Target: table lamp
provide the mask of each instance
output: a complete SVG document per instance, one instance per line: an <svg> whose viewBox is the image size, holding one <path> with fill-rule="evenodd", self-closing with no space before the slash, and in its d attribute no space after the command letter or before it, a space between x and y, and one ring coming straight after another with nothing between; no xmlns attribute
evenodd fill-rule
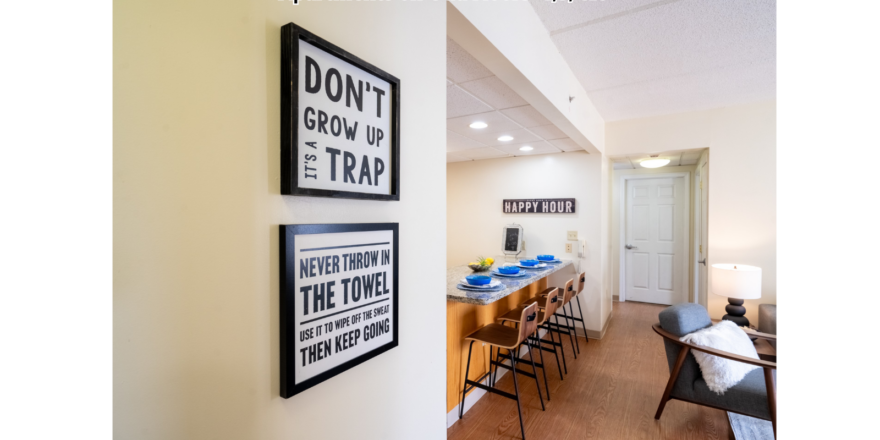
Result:
<svg viewBox="0 0 880 440"><path fill-rule="evenodd" d="M761 297L762 270L758 267L738 264L712 264L711 290L714 294L728 298L729 303L725 308L727 314L721 319L731 321L742 327L749 327L749 321L745 316L746 310L743 304L745 299L757 299Z"/></svg>

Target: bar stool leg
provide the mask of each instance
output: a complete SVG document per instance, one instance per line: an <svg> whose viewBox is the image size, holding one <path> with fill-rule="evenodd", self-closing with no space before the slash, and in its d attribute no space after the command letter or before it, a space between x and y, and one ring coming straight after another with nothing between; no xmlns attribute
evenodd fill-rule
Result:
<svg viewBox="0 0 880 440"><path fill-rule="evenodd" d="M566 323L569 328L567 332L569 336L572 347L574 358L577 359L577 352L575 346L574 337L572 336L571 325L569 322L569 318L566 311L565 310L565 306L562 307L562 312Z"/></svg>
<svg viewBox="0 0 880 440"><path fill-rule="evenodd" d="M547 367L544 360L543 355L543 351L539 341L538 352L540 357L540 361L542 365L542 372L545 384L545 389L548 396L548 403L550 400L550 394L549 387L547 379L546 371ZM539 333L537 329L535 333L535 338L537 339ZM529 342L531 348L531 343L529 340Z"/></svg>
<svg viewBox="0 0 880 440"><path fill-rule="evenodd" d="M589 340L585 326L583 315L581 307L579 300L578 299L577 303L581 321L582 327L584 329L585 337L587 344Z"/></svg>
<svg viewBox="0 0 880 440"><path fill-rule="evenodd" d="M525 440L525 436L523 419L522 410L518 388L517 376L516 371L516 357L512 351L511 354L511 361L512 371L511 369L515 389L515 393L519 415L520 424L523 440Z"/></svg>
<svg viewBox="0 0 880 440"><path fill-rule="evenodd" d="M561 330L559 334L560 338L560 345L559 347L561 354L563 362L563 367L566 375L568 374L567 369L566 361L563 347L562 346L562 341ZM553 317L556 322L557 327L559 326L558 321L558 317L555 313Z"/></svg>
<svg viewBox="0 0 880 440"><path fill-rule="evenodd" d="M571 315L572 327L571 331L574 335L575 340L577 344L577 349L578 353L580 352L579 341L579 340L576 333L576 324L577 322L574 316L573 309L574 311L574 308L570 301L568 305L569 307Z"/></svg>
<svg viewBox="0 0 880 440"><path fill-rule="evenodd" d="M562 368L562 364L559 359L559 356L557 351L555 339L553 336L553 332L550 328L549 323L549 319L547 320L548 326L548 334L550 335L552 344L551 345L553 348L554 354L559 372L560 380L564 380Z"/></svg>
<svg viewBox="0 0 880 440"><path fill-rule="evenodd" d="M464 378L464 383L461 402L460 406L460 410L459 419L463 418L463 409L465 405L466 392L467 388L467 380L469 372L469 367L471 356L473 344L475 341L472 340L470 343L469 348L468 358L465 377Z"/></svg>
<svg viewBox="0 0 880 440"><path fill-rule="evenodd" d="M490 345L489 366L489 370L488 383L494 386L493 378L493 374L495 367L493 363L493 351L494 347Z"/></svg>
<svg viewBox="0 0 880 440"><path fill-rule="evenodd" d="M543 401L542 392L541 393L539 382L536 365L534 362L531 343L526 338L526 343L529 357L533 368L533 373L536 383L536 387L539 395L539 399L542 407L542 411L546 411L545 406ZM517 353L521 350L518 348Z"/></svg>

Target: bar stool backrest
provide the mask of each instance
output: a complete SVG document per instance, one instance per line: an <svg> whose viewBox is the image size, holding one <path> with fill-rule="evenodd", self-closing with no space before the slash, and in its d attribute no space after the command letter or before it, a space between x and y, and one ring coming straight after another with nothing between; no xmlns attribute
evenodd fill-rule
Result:
<svg viewBox="0 0 880 440"><path fill-rule="evenodd" d="M574 279L569 279L566 283L563 291L561 295L562 297L562 305L567 304L575 294L573 286Z"/></svg>
<svg viewBox="0 0 880 440"><path fill-rule="evenodd" d="M537 316L538 308L538 303L534 303L524 309L521 316L519 329L519 333L517 345L525 341L528 337L536 332L538 324Z"/></svg>
<svg viewBox="0 0 880 440"><path fill-rule="evenodd" d="M581 272L577 277L579 281L578 283L578 287L577 291L574 296L578 295L583 291L585 283L585 272Z"/></svg>
<svg viewBox="0 0 880 440"><path fill-rule="evenodd" d="M539 324L544 324L549 318L554 315L558 308L558 307L562 300L559 296L559 289L555 288L547 297L547 301L544 314L544 321Z"/></svg>

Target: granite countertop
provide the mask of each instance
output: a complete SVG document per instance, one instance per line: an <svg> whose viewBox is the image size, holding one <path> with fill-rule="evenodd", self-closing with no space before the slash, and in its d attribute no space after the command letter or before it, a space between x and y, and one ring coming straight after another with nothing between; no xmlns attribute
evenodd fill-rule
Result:
<svg viewBox="0 0 880 440"><path fill-rule="evenodd" d="M548 268L542 270L538 269L520 269L530 275L528 277L514 278L493 276L490 271L495 269L500 266L507 264L516 264L519 260L533 258L533 256L521 257L514 259L504 256L495 257L495 263L489 271L477 273L491 276L506 286L503 290L486 292L481 292L460 290L456 286L467 276L475 273L466 265L456 266L447 270L447 300L472 304L485 305L499 300L535 282L572 264L571 260L560 259L562 263L548 264Z"/></svg>

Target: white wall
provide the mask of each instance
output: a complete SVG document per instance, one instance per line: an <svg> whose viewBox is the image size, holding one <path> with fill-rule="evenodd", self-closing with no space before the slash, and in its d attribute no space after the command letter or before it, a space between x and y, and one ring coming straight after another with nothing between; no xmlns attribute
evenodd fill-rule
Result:
<svg viewBox="0 0 880 440"><path fill-rule="evenodd" d="M161 0L117 3L114 13L114 435L122 439L445 439L445 139L445 5L441 2L301 2L298 6L275 0L239 0L206 3ZM402 182L400 203L279 196L280 26L292 21L402 79L401 125ZM288 400L279 397L278 224L324 222L400 222L400 346Z"/></svg>
<svg viewBox="0 0 880 440"><path fill-rule="evenodd" d="M600 332L610 310L610 300L603 282L607 279L607 262L603 264L603 245L607 246L607 230L603 235L603 214L608 212L602 209L603 192L607 192L607 184L603 182L603 157L582 152L505 158L451 163L447 164L447 266L451 267L467 263L479 255L488 256L501 255L501 233L503 225L517 223L523 226L527 254L532 256L545 253L576 260L581 271L586 271L586 286L581 298L587 329ZM576 198L576 214L503 214L501 200L517 198ZM565 253L566 234L569 230L578 232L579 238L587 241L585 257L579 260L576 251L570 254ZM576 275L574 269L551 275L550 281L559 285Z"/></svg>
<svg viewBox="0 0 880 440"><path fill-rule="evenodd" d="M626 202L624 189L621 183L621 176L629 175L675 173L686 172L690 174L690 191L689 212L685 213L689 222L689 229L688 233L691 238L688 247L688 258L686 262L689 268L693 268L694 261L693 248L694 225L693 216L694 205L693 201L694 193L694 166L677 166L651 169L645 168L626 170L614 170L612 180L611 219L610 232L611 241L610 262L612 268L611 273L611 286L614 295L620 295L620 259L625 239L621 234L620 223L620 205ZM689 298L693 299L693 277L692 272L687 281Z"/></svg>
<svg viewBox="0 0 880 440"><path fill-rule="evenodd" d="M669 150L709 148L709 191L708 264L725 263L738 263L759 266L763 271L762 299L746 301L747 315L753 324L757 324L758 304L765 303L776 304L776 102L771 101L746 105L703 111L609 123L606 127L606 153L613 156L630 153L656 153ZM728 300L710 293L708 308L712 318L720 318L725 313L723 309Z"/></svg>

